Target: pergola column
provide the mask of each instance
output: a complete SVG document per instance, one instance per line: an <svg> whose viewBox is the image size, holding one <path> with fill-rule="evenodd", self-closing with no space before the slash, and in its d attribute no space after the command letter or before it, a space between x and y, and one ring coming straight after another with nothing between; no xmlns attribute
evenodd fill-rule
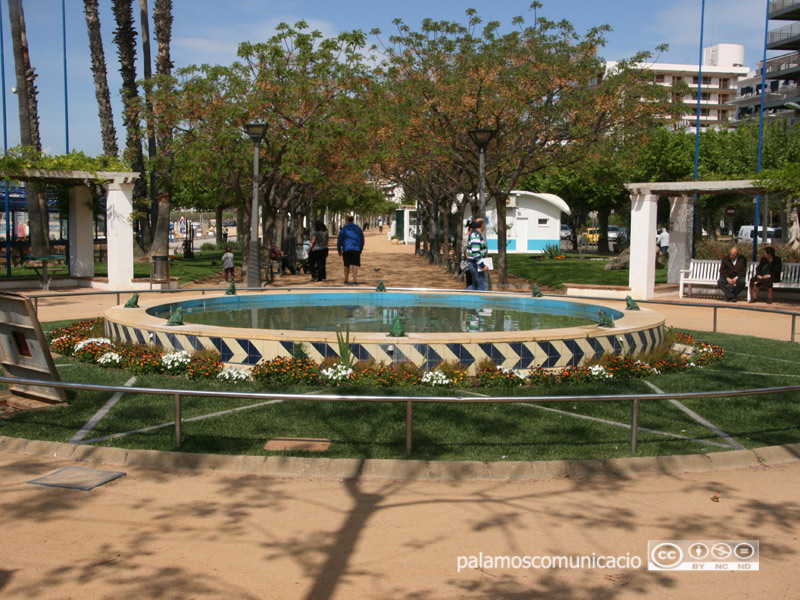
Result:
<svg viewBox="0 0 800 600"><path fill-rule="evenodd" d="M133 183L126 183L112 182L107 185L106 219L108 271L109 287L113 289L128 289L132 287L134 256L134 239L131 219L133 190Z"/></svg>
<svg viewBox="0 0 800 600"><path fill-rule="evenodd" d="M683 195L670 197L670 238L668 272L668 283L679 283L681 270L689 269L690 265L694 219L694 211L695 197Z"/></svg>
<svg viewBox="0 0 800 600"><path fill-rule="evenodd" d="M69 188L69 271L71 276L78 277L92 277L94 273L94 267L93 222L92 197L90 189L83 185L77 185Z"/></svg>
<svg viewBox="0 0 800 600"><path fill-rule="evenodd" d="M654 296L655 274L657 206L658 195L633 193L631 197L632 208L631 213L631 224L629 286L633 297L639 299L649 299Z"/></svg>

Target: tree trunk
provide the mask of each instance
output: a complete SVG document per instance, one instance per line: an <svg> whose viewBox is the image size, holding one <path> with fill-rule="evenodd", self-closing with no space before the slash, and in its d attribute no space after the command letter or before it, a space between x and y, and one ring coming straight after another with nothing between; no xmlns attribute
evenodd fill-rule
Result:
<svg viewBox="0 0 800 600"><path fill-rule="evenodd" d="M37 98L37 90L35 84L36 74L31 64L27 41L24 14L21 0L8 0L17 87L17 95L19 108L20 140L22 145L33 148L36 152L41 152ZM50 254L48 218L46 199L38 186L28 183L26 187L26 191L31 247L31 254L35 256L44 256Z"/></svg>
<svg viewBox="0 0 800 600"><path fill-rule="evenodd" d="M169 251L169 234L170 212L171 205L169 192L165 191L158 194L158 216L157 223L153 238L153 243L151 247L151 255L168 255ZM191 227L191 223L187 222L187 227Z"/></svg>
<svg viewBox="0 0 800 600"><path fill-rule="evenodd" d="M495 198L495 202L497 217L497 221L496 225L498 240L498 250L497 273L498 283L503 284L508 284L507 259L507 250L506 204L504 200L500 198ZM487 238L488 236L488 226L487 228Z"/></svg>
<svg viewBox="0 0 800 600"><path fill-rule="evenodd" d="M599 237L598 242L598 254L609 252L608 233L609 212L608 209L598 210L598 233Z"/></svg>
<svg viewBox="0 0 800 600"><path fill-rule="evenodd" d="M217 205L215 208L215 218L216 222L215 233L215 240L217 245L220 246L224 243L223 236L224 223L223 222L223 209L221 205Z"/></svg>
<svg viewBox="0 0 800 600"><path fill-rule="evenodd" d="M158 191L158 214L153 239L153 247L160 247L168 244L168 227L171 204L171 186L170 182L171 170L171 132L164 127L158 131L156 143L158 151L156 174L156 184ZM170 46L172 19L172 0L156 0L154 8L154 15L155 35L158 46L158 52L156 60L156 74L167 77L171 75L172 63L170 59ZM160 222L163 218L164 224Z"/></svg>
<svg viewBox="0 0 800 600"><path fill-rule="evenodd" d="M119 153L109 89L107 79L107 71L101 34L101 29L98 11L98 0L84 0L84 8L87 26L96 97L98 105L99 116L104 154L111 157L117 157Z"/></svg>
<svg viewBox="0 0 800 600"><path fill-rule="evenodd" d="M135 38L136 34L133 22L132 0L113 0L113 10L117 27L114 32L113 40L117 47L122 83L121 93L123 101L123 123L126 129L126 153L131 164L132 170L141 173L134 183L133 200L136 211L148 213L149 209L146 202L147 188L139 122L138 95L135 64L136 58ZM141 221L143 237L151 238L149 218Z"/></svg>
<svg viewBox="0 0 800 600"><path fill-rule="evenodd" d="M151 208L151 228L155 231L158 216L156 192L155 172L151 165L157 154L155 126L152 115L152 106L149 89L146 84L144 89L147 118L147 134L148 156L151 162L149 170L148 195ZM151 79L151 52L149 26L148 0L139 0L140 6L140 20L142 35L142 59L144 79L146 83Z"/></svg>

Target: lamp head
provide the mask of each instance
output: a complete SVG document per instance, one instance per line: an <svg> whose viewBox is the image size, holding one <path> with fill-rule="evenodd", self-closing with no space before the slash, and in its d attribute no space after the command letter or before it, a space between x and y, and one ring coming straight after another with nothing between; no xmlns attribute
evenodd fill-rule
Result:
<svg viewBox="0 0 800 600"><path fill-rule="evenodd" d="M495 137L497 130L491 129L476 129L468 132L470 137L479 149L485 149L491 140Z"/></svg>
<svg viewBox="0 0 800 600"><path fill-rule="evenodd" d="M266 123L259 123L255 122L253 123L249 123L244 126L244 129L248 136L252 139L255 144L258 144L264 137L266 133L267 127Z"/></svg>

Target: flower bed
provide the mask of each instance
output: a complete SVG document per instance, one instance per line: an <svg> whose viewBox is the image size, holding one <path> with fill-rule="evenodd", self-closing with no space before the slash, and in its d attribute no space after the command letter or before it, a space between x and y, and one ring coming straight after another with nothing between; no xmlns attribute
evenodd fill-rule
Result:
<svg viewBox="0 0 800 600"><path fill-rule="evenodd" d="M306 357L280 357L259 363L249 369L238 367L223 368L218 352L205 350L197 351L190 355L187 351L165 352L161 347L130 344L116 344L106 338L96 337L97 332L102 330L102 318L74 323L69 327L51 332L49 338L50 348L54 352L106 368L123 368L138 374L161 373L195 379L216 379L233 385L250 380L270 385L325 385L333 387L360 385L383 388L406 386L494 388L564 384L580 384L600 381L636 379L700 368L724 358L725 349L696 340L689 334L671 329L667 331L667 344L674 342L693 347L696 351L690 356L678 354L665 347L643 359L607 355L595 364L568 367L558 370L537 369L524 371L502 369L491 364L483 365L476 377L467 377L466 370L459 365L444 362L433 370L425 372L412 363L399 363L388 366L369 362L357 363L351 367L328 358L323 366Z"/></svg>

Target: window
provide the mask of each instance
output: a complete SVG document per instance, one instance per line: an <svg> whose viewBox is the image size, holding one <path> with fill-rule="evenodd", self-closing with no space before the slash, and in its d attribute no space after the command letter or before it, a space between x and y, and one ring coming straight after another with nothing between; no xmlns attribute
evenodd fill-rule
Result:
<svg viewBox="0 0 800 600"><path fill-rule="evenodd" d="M673 76L672 79L673 82L680 82L683 80L682 76Z"/></svg>
<svg viewBox="0 0 800 600"><path fill-rule="evenodd" d="M549 220L546 218L539 218L538 220L538 224L540 227L544 227L548 226L548 224Z"/></svg>
<svg viewBox="0 0 800 600"><path fill-rule="evenodd" d="M719 87L722 89L728 89L729 87L729 80L727 79L720 79L719 83Z"/></svg>
<svg viewBox="0 0 800 600"><path fill-rule="evenodd" d="M655 82L658 83L664 83L665 81L665 75L663 74L659 74L655 75Z"/></svg>
<svg viewBox="0 0 800 600"><path fill-rule="evenodd" d="M703 76L702 81L702 85L711 85L711 77Z"/></svg>
<svg viewBox="0 0 800 600"><path fill-rule="evenodd" d="M693 76L695 77L692 77L692 83L695 85L697 85L699 80L697 76Z"/></svg>
<svg viewBox="0 0 800 600"><path fill-rule="evenodd" d="M704 117L710 116L710 110L706 108L701 108L700 112L700 116L706 116Z"/></svg>
<svg viewBox="0 0 800 600"><path fill-rule="evenodd" d="M701 95L701 100L705 100L707 101L711 100L711 94L707 92L702 92Z"/></svg>

